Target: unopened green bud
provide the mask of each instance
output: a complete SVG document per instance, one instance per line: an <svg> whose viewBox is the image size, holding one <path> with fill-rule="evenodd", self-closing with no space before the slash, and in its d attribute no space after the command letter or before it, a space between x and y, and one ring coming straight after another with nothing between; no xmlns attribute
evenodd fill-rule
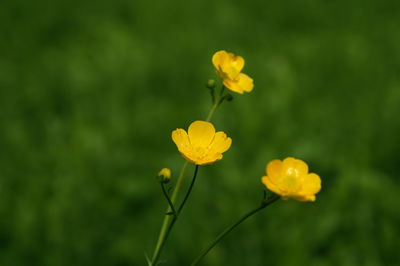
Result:
<svg viewBox="0 0 400 266"><path fill-rule="evenodd" d="M165 184L169 182L171 178L172 174L170 169L168 168L162 168L158 174L158 181L163 184Z"/></svg>
<svg viewBox="0 0 400 266"><path fill-rule="evenodd" d="M207 81L206 86L208 89L214 89L216 84L215 80L211 79Z"/></svg>

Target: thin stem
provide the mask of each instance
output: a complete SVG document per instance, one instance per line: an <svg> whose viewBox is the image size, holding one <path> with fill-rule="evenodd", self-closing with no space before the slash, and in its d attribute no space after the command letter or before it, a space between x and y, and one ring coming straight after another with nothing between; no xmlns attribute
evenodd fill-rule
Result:
<svg viewBox="0 0 400 266"><path fill-rule="evenodd" d="M206 120L208 122L210 121L213 115L219 104L217 103L219 102L215 103L211 106L213 107L211 108Z"/></svg>
<svg viewBox="0 0 400 266"><path fill-rule="evenodd" d="M154 265L158 259L160 255L161 250L168 236L169 232L173 226L176 220L176 215L172 216L167 214L172 211L171 204L174 205L176 199L184 178L184 174L188 164L187 160L182 167L170 200L171 202L167 208L163 221L154 252L151 261L151 265ZM212 106L208 115L206 121L210 121L215 111L220 103L216 101ZM222 86L221 93L223 89Z"/></svg>
<svg viewBox="0 0 400 266"><path fill-rule="evenodd" d="M222 85L220 92L219 98L222 98L225 88L225 87L226 86Z"/></svg>
<svg viewBox="0 0 400 266"><path fill-rule="evenodd" d="M157 254L153 255L153 258L151 262L151 265L156 265L159 257L163 248L170 233L172 228L177 220L178 216L177 215L173 215L172 221L167 225L166 230L164 235L163 240L160 244Z"/></svg>
<svg viewBox="0 0 400 266"><path fill-rule="evenodd" d="M190 266L194 266L198 264L208 253L218 242L234 229L243 222L250 217L259 211L276 201L280 198L279 196L275 195L269 199L262 201L261 205L255 209L251 211L246 214L236 222L227 228L221 233L218 235L214 241L210 243L210 244L194 261Z"/></svg>
<svg viewBox="0 0 400 266"><path fill-rule="evenodd" d="M189 163L190 162L186 161L185 162L181 169L180 174L177 180L177 182L174 189L173 193L171 197L171 202L174 203L176 199L184 178L184 174L186 170L186 168Z"/></svg>
<svg viewBox="0 0 400 266"><path fill-rule="evenodd" d="M171 208L172 212L173 210L170 205L167 209L167 213L165 216L164 221L159 237L151 262L151 265L155 265L157 262L162 250L171 231L175 223L178 218L179 214L185 203L191 191L198 172L198 165L196 165L196 166L191 184L185 197L177 212L174 212L175 215L172 216L172 221L170 215L168 215L168 211L169 213ZM171 198L171 202L172 206L176 198L176 194L175 191L180 188L181 183L180 179L182 179L183 173L186 167L186 163L183 167L174 191L174 193Z"/></svg>
<svg viewBox="0 0 400 266"><path fill-rule="evenodd" d="M161 183L161 185L162 191L164 195L168 202L169 206L172 211L173 215L176 215L176 211L175 210L172 202L168 194L165 189L165 187L163 183ZM171 212L167 212L168 216L170 213Z"/></svg>
<svg viewBox="0 0 400 266"><path fill-rule="evenodd" d="M171 216L166 214L173 210L170 208L170 204L167 208L162 225L158 238L157 242L151 261L151 265L154 265L158 259L161 250L163 246L169 230L169 225L171 221L172 218L175 218L175 216L171 217ZM188 164L187 160L183 165L180 172L179 176L172 195L170 199L171 199L172 206L173 205L174 205L178 192L181 186L183 181L184 173Z"/></svg>
<svg viewBox="0 0 400 266"><path fill-rule="evenodd" d="M213 103L212 108L211 108L206 120L208 122L210 121L215 111L218 107L223 101L224 99L223 95L225 87L226 86L222 85L218 99L215 99L213 96Z"/></svg>
<svg viewBox="0 0 400 266"><path fill-rule="evenodd" d="M200 165L196 165L194 175L192 181L186 194L183 201L182 202L179 208L178 209L177 215L179 215L187 200L191 192L196 179L199 166Z"/></svg>

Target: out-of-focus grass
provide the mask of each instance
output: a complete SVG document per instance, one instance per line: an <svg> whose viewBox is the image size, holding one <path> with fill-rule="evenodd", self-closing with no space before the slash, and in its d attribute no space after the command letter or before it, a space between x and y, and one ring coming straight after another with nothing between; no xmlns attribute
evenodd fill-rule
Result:
<svg viewBox="0 0 400 266"><path fill-rule="evenodd" d="M236 95L233 102L224 104L215 116L214 124L233 138L233 145L220 162L200 169L198 183L162 256L167 265L186 265L224 227L259 202L262 194L260 179L269 160L293 156L303 159L323 178L323 189L314 204L280 201L239 227L206 257L203 265L307 265L314 266L343 265L397 265L399 261L400 208L398 168L400 164L400 76L400 9L398 1L337 1L329 3L318 1L202 1L194 2L170 1L33 1L7 0L0 3L0 107L0 265L20 266L31 265L145 265L144 252L152 252L166 204L153 177L161 167L170 167L177 173L183 161L170 139L170 132L177 127L186 128L192 120L205 118L210 102L204 81L215 76L210 60L216 50L225 49L244 56L246 60L245 70L255 81L255 91L244 96Z"/></svg>

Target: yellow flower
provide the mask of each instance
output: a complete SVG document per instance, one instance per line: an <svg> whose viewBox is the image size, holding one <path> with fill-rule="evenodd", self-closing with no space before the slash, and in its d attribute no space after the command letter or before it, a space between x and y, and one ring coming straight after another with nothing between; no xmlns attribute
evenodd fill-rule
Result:
<svg viewBox="0 0 400 266"><path fill-rule="evenodd" d="M160 183L164 183L164 184L169 182L171 178L172 174L170 169L168 168L162 168L158 174L159 181Z"/></svg>
<svg viewBox="0 0 400 266"><path fill-rule="evenodd" d="M222 153L226 151L230 148L232 141L223 131L215 132L215 128L211 123L204 121L195 121L188 127L188 133L183 129L177 129L172 132L172 139L176 145L179 151L185 159L197 165L201 165L210 164L223 158Z"/></svg>
<svg viewBox="0 0 400 266"><path fill-rule="evenodd" d="M262 183L270 190L286 199L291 198L301 201L315 201L315 194L319 192L321 188L321 178L316 174L312 173L308 173L308 166L304 161L290 157L282 160L274 160L268 163L266 167L266 174L268 175L262 177Z"/></svg>
<svg viewBox="0 0 400 266"><path fill-rule="evenodd" d="M248 92L252 91L254 86L253 79L246 75L247 74L240 73L244 66L244 60L241 56L237 56L232 53L229 53L224 50L222 50L215 53L212 58L212 62L215 68L217 73L223 80L223 85L232 91L242 94L244 92Z"/></svg>

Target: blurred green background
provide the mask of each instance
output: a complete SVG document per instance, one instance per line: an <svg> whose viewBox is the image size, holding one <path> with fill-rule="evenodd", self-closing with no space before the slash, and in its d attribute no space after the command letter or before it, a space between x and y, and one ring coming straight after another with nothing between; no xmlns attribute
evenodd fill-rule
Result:
<svg viewBox="0 0 400 266"><path fill-rule="evenodd" d="M358 0L318 1L314 0L264 1L127 1L45 1L2 0L0 6L0 266L145 265L145 254L153 251L166 204L154 175L163 167L169 167L177 174L183 162L170 137L171 131L178 127L185 128L194 120L205 119L210 107L210 96L204 84L208 78L216 78L211 62L212 53L223 49L242 55L246 61L244 72L255 79L255 91L223 104L212 119L218 129L226 132L233 138L233 145L220 162L201 168L195 189L162 255L163 265L188 265L206 244L226 226L259 203L263 188L260 179L269 160L293 156L305 160L313 171L322 176L323 188L314 204L284 201L274 204L239 227L205 258L202 265L306 265L311 266L400 265L400 199L398 170L400 166L400 1Z"/></svg>

